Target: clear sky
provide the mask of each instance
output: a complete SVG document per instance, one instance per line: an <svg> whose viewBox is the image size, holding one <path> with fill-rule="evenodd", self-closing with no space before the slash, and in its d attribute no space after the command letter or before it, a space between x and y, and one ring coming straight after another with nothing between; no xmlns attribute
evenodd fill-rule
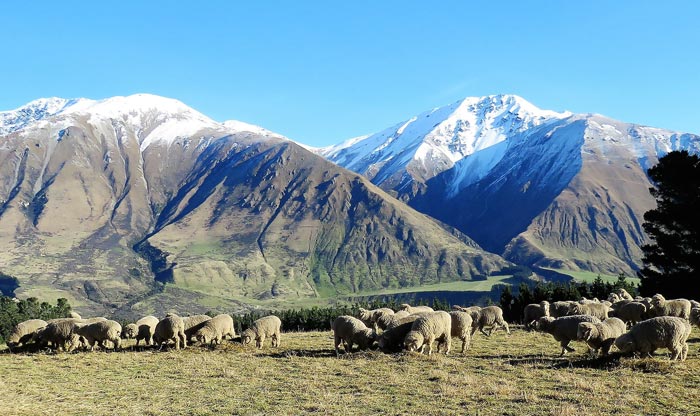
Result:
<svg viewBox="0 0 700 416"><path fill-rule="evenodd" d="M621 120L700 134L700 1L428 1L197 1L3 1L0 11L0 110L10 110L39 97L84 97L96 99L145 92L176 98L217 120L235 119L256 124L307 144L321 146L383 129L433 107L445 105L464 97L503 93L517 94L544 109L601 113Z"/></svg>

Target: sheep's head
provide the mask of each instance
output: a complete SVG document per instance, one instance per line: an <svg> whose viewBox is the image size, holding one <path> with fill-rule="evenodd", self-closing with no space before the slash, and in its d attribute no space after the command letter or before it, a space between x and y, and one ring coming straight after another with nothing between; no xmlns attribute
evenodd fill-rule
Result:
<svg viewBox="0 0 700 416"><path fill-rule="evenodd" d="M125 326L122 331L121 337L127 339L132 339L136 337L138 333L138 329L137 325L132 323Z"/></svg>
<svg viewBox="0 0 700 416"><path fill-rule="evenodd" d="M202 344L207 344L207 343L212 340L207 336L207 334L202 332L198 332L195 337L198 342Z"/></svg>
<svg viewBox="0 0 700 416"><path fill-rule="evenodd" d="M360 332L360 336L356 337L356 341L361 348L367 348L372 346L377 338L377 333L373 330L367 329Z"/></svg>
<svg viewBox="0 0 700 416"><path fill-rule="evenodd" d="M699 327L700 327L700 308L695 308L691 310L691 311L689 319L691 323Z"/></svg>
<svg viewBox="0 0 700 416"><path fill-rule="evenodd" d="M607 300L611 302L611 303L615 303L620 301L621 300L619 296L615 293L610 293L610 294Z"/></svg>
<svg viewBox="0 0 700 416"><path fill-rule="evenodd" d="M594 326L592 323L586 322L582 322L578 324L577 339L585 341L587 341L592 337L594 330Z"/></svg>
<svg viewBox="0 0 700 416"><path fill-rule="evenodd" d="M249 344L255 337L254 333L251 329L247 329L241 333L241 342L244 346L245 345Z"/></svg>
<svg viewBox="0 0 700 416"><path fill-rule="evenodd" d="M625 353L631 353L635 352L636 346L633 338L627 333L617 338L614 343L616 347L620 352Z"/></svg>
<svg viewBox="0 0 700 416"><path fill-rule="evenodd" d="M399 310L403 310L408 311L410 309L410 305L408 304L401 304Z"/></svg>
<svg viewBox="0 0 700 416"><path fill-rule="evenodd" d="M665 298L660 294L656 294L652 297L651 301L652 305L657 307L661 305L665 302Z"/></svg>
<svg viewBox="0 0 700 416"><path fill-rule="evenodd" d="M360 308L358 312L358 318L363 321L371 321L372 315L372 311L362 308Z"/></svg>
<svg viewBox="0 0 700 416"><path fill-rule="evenodd" d="M410 331L406 336L404 340L404 348L409 351L415 351L419 349L424 344L424 339L423 335L415 331Z"/></svg>

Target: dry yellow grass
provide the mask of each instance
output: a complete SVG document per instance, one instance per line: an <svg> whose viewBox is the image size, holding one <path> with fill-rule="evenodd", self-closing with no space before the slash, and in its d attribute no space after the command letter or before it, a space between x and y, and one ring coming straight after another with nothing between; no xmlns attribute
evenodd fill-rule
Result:
<svg viewBox="0 0 700 416"><path fill-rule="evenodd" d="M536 414L550 415L641 414L695 414L700 408L700 355L697 328L691 337L689 358L685 363L671 362L662 350L652 359L619 358L587 360L584 344L576 343L577 352L564 359L557 357L558 346L550 336L516 330L509 336L499 330L489 339L477 333L468 354L422 356L415 354L386 355L375 351L354 353L335 358L330 332L284 333L280 349L265 348L259 352L230 341L214 349L195 346L181 351L133 351L66 354L0 354L0 407L5 415L137 415L273 414L278 415L315 414L376 414L402 415L425 414ZM462 345L455 338L453 348Z"/></svg>

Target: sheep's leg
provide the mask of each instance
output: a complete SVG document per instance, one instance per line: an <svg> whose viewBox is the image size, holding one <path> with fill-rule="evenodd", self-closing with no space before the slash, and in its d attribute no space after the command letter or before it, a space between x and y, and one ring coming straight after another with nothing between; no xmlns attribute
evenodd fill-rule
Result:
<svg viewBox="0 0 700 416"><path fill-rule="evenodd" d="M175 338L175 346L176 350L179 350L180 348L180 340L179 336L176 335L174 338Z"/></svg>
<svg viewBox="0 0 700 416"><path fill-rule="evenodd" d="M258 349L261 349L263 346L264 341L266 337L265 336L264 334L263 334L259 336L258 340L256 340L258 345L257 346Z"/></svg>
<svg viewBox="0 0 700 416"><path fill-rule="evenodd" d="M472 338L476 332L478 328L477 326L472 326L472 329L470 335Z"/></svg>
<svg viewBox="0 0 700 416"><path fill-rule="evenodd" d="M445 337L446 348L445 355L447 356L451 350L451 336L450 334L446 334Z"/></svg>
<svg viewBox="0 0 700 416"><path fill-rule="evenodd" d="M490 333L486 333L484 329L482 328L484 327L480 327L479 329L481 333L483 333L485 336L490 337Z"/></svg>
<svg viewBox="0 0 700 416"><path fill-rule="evenodd" d="M561 348L562 346L562 351L560 356L564 356L567 351L570 352L576 351L568 345L570 342L569 340L565 340L560 342Z"/></svg>
<svg viewBox="0 0 700 416"><path fill-rule="evenodd" d="M342 340L336 335L335 334L334 341L334 346L336 354L336 356L339 356L339 347L341 343Z"/></svg>
<svg viewBox="0 0 700 416"><path fill-rule="evenodd" d="M687 343L682 344L681 356L680 360L682 361L685 361L687 357L688 347Z"/></svg>
<svg viewBox="0 0 700 416"><path fill-rule="evenodd" d="M432 340L429 341L431 342L426 342L424 345L424 349L427 345L427 354L429 357L432 353Z"/></svg>

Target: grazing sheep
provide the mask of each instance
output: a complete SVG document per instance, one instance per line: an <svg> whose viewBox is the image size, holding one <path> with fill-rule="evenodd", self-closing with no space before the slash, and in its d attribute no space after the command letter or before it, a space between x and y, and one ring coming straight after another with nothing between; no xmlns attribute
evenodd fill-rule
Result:
<svg viewBox="0 0 700 416"><path fill-rule="evenodd" d="M16 325L6 340L6 345L11 349L26 344L30 341L32 341L37 331L47 326L48 325L46 321L38 319L33 319L21 322Z"/></svg>
<svg viewBox="0 0 700 416"><path fill-rule="evenodd" d="M382 308L371 310L360 308L358 312L358 318L364 322L368 326L376 326L379 319L386 316L391 316L395 314L393 310L389 308Z"/></svg>
<svg viewBox="0 0 700 416"><path fill-rule="evenodd" d="M376 332L370 329L360 320L352 316L344 315L336 318L332 324L332 330L334 334L334 344L336 355L339 356L339 347L342 341L344 345L345 352L352 352L353 345L357 343L359 350L370 348L376 339Z"/></svg>
<svg viewBox="0 0 700 416"><path fill-rule="evenodd" d="M588 303L586 304L572 304L570 311L570 315L588 315L596 317L602 321L608 318L609 309L606 305L599 303Z"/></svg>
<svg viewBox="0 0 700 416"><path fill-rule="evenodd" d="M597 353L600 349L603 355L608 355L611 348L616 338L623 334L626 330L626 325L621 319L615 318L608 318L599 323L581 322L578 326L577 339L584 341L588 344L590 351Z"/></svg>
<svg viewBox="0 0 700 416"><path fill-rule="evenodd" d="M510 333L509 327L503 318L503 312L501 308L497 306L489 306L480 309L478 312L471 314L473 320L472 325L471 336L473 336L477 329L485 335L490 336L492 332L500 327L504 328L509 335ZM484 330L485 327L490 327L488 334Z"/></svg>
<svg viewBox="0 0 700 416"><path fill-rule="evenodd" d="M99 343L100 347L105 348L105 341L109 341L113 343L115 350L119 349L121 344L121 339L122 327L118 322L111 320L105 320L92 323L78 324L75 325L73 330L75 334L86 340L86 345L89 346L91 351L94 350L95 345ZM72 351L75 347L73 344L68 351Z"/></svg>
<svg viewBox="0 0 700 416"><path fill-rule="evenodd" d="M653 307L651 311L654 317L667 316L672 316L689 319L690 315L691 305L690 301L683 299L666 300L661 294L657 294L652 297L651 303Z"/></svg>
<svg viewBox="0 0 700 416"><path fill-rule="evenodd" d="M578 303L573 301L555 301L550 306L550 316L556 318L571 315L573 315L572 310Z"/></svg>
<svg viewBox="0 0 700 416"><path fill-rule="evenodd" d="M233 319L229 314L220 314L205 322L203 326L195 333L195 338L202 344L212 343L212 345L216 344L220 344L224 337L229 336L231 340L236 336L235 333Z"/></svg>
<svg viewBox="0 0 700 416"><path fill-rule="evenodd" d="M241 341L244 346L249 343L254 339L256 343L256 348L261 349L263 346L264 341L267 337L271 338L272 347L279 347L281 339L281 321L277 316L271 315L259 319L253 322L252 326L244 331L241 336Z"/></svg>
<svg viewBox="0 0 700 416"><path fill-rule="evenodd" d="M626 323L630 323L633 325L645 319L647 308L643 303L635 301L629 302L619 302L613 306L608 316L619 318Z"/></svg>
<svg viewBox="0 0 700 416"><path fill-rule="evenodd" d="M471 336L470 332L472 327L472 318L470 314L462 311L452 311L448 313L451 317L451 336L459 338L462 342L462 346L461 353L464 354L465 350L469 348Z"/></svg>
<svg viewBox="0 0 700 416"><path fill-rule="evenodd" d="M184 323L182 318L175 314L168 314L165 318L159 321L156 326L153 337L154 342L162 348L168 341L173 340L175 343L175 349L179 351L181 344L183 349L187 346L187 342L184 330Z"/></svg>
<svg viewBox="0 0 700 416"><path fill-rule="evenodd" d="M537 304L528 304L524 309L524 316L523 323L526 329L532 329L534 321L538 320L541 316L549 316L549 308L550 306L548 301L544 300Z"/></svg>
<svg viewBox="0 0 700 416"><path fill-rule="evenodd" d="M441 343L446 345L445 355L448 355L451 348L451 328L452 318L447 312L441 311L437 311L421 316L413 322L411 329L404 340L404 347L409 351L414 351L419 350L430 355L432 354L432 343L437 340L438 342L437 351L439 352Z"/></svg>
<svg viewBox="0 0 700 416"><path fill-rule="evenodd" d="M145 345L153 345L153 335L155 331L155 328L159 320L153 316L147 316L140 319L135 323L129 324L125 326L122 332L122 337L126 339L131 339L136 338L136 346L138 346L140 340L144 340Z"/></svg>
<svg viewBox="0 0 700 416"><path fill-rule="evenodd" d="M194 316L182 317L185 329L185 336L188 341L192 341L197 331L204 326L204 324L212 318L207 315L192 315Z"/></svg>
<svg viewBox="0 0 700 416"><path fill-rule="evenodd" d="M696 308L691 309L689 320L691 324L695 325L700 328L700 307Z"/></svg>
<svg viewBox="0 0 700 416"><path fill-rule="evenodd" d="M386 314L379 317L376 322L376 327L380 329L385 330L394 325L401 319L411 315L406 311L399 311L391 315Z"/></svg>
<svg viewBox="0 0 700 416"><path fill-rule="evenodd" d="M570 342L578 339L578 325L583 322L600 323L598 318L588 315L572 315L556 318L550 316L540 318L536 324L536 330L551 334L555 340L560 342L561 348L561 357L568 351L571 352L576 350L568 345Z"/></svg>
<svg viewBox="0 0 700 416"><path fill-rule="evenodd" d="M662 316L649 319L636 324L626 333L622 335L615 340L615 345L623 354L640 353L649 356L658 348L668 348L672 354L671 360L678 359L682 361L686 359L688 347L686 342L691 332L691 327L688 321L679 317Z"/></svg>
<svg viewBox="0 0 700 416"><path fill-rule="evenodd" d="M402 349L404 340L411 328L414 321L424 314L414 314L412 315L407 315L392 322L377 340L379 348L383 351L388 352L397 352Z"/></svg>
<svg viewBox="0 0 700 416"><path fill-rule="evenodd" d="M400 310L402 310L406 311L410 314L412 314L424 312L434 312L434 311L431 307L427 306L411 306L408 304L401 304L400 306Z"/></svg>
<svg viewBox="0 0 700 416"><path fill-rule="evenodd" d="M78 335L74 334L74 327L79 320L72 318L61 318L48 321L46 326L36 331L33 338L36 343L45 347L49 342L57 350L67 350L70 345L75 345L80 342Z"/></svg>

